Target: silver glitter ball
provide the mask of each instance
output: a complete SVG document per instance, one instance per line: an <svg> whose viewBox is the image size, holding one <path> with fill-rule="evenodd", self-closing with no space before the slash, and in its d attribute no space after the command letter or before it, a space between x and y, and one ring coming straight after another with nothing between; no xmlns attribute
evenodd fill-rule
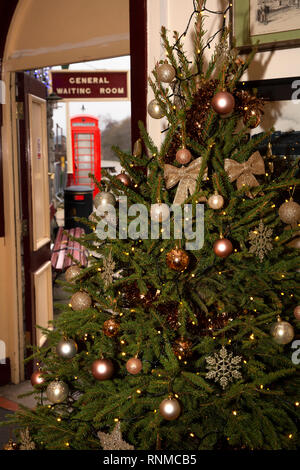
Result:
<svg viewBox="0 0 300 470"><path fill-rule="evenodd" d="M160 82L169 83L171 83L175 77L176 73L174 67L171 65L167 63L163 63L165 64L160 65L157 70L157 77Z"/></svg>
<svg viewBox="0 0 300 470"><path fill-rule="evenodd" d="M74 357L76 355L77 351L77 345L75 341L71 339L68 339L62 338L57 345L56 350L57 354L61 357L66 359L70 359Z"/></svg>
<svg viewBox="0 0 300 470"><path fill-rule="evenodd" d="M47 398L51 403L55 404L63 402L68 396L69 392L69 388L67 384L62 381L52 381L48 386L46 392Z"/></svg>
<svg viewBox="0 0 300 470"><path fill-rule="evenodd" d="M273 324L271 328L270 333L276 343L279 344L284 345L289 343L293 340L294 336L294 330L293 326L289 323L288 322L280 320Z"/></svg>
<svg viewBox="0 0 300 470"><path fill-rule="evenodd" d="M116 205L116 201L115 197L112 193L108 192L100 192L95 196L94 200L94 204L96 208L97 209L100 205L102 208L106 208L109 205L115 206Z"/></svg>
<svg viewBox="0 0 300 470"><path fill-rule="evenodd" d="M159 119L163 117L164 115L163 111L160 106L160 105L156 99L154 99L148 103L148 112L151 117L155 119Z"/></svg>

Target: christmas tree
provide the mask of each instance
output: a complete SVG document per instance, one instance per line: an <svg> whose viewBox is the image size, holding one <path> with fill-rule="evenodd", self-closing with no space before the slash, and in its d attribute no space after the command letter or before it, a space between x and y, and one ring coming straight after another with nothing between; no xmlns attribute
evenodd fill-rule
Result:
<svg viewBox="0 0 300 470"><path fill-rule="evenodd" d="M95 199L97 209L87 223L93 230L80 241L90 252L88 267L72 266L66 273L67 288L70 292L70 305L64 306L52 330L45 330L47 346L33 353L38 366L31 379L38 402L35 410L21 409L16 416L17 421L29 434L37 449L143 449L147 450L256 449L296 449L300 439L297 431L299 416L299 370L292 345L300 315L299 272L299 237L300 207L293 199L298 184L296 163L273 155L270 147L265 157L257 150L261 142L266 142L271 132L249 138L250 130L258 126L263 112L263 101L241 87L240 79L253 58L255 51L243 60L236 49L228 46L229 32L224 22L222 28L207 40L203 24L207 11L204 0L197 0L186 31L181 35L175 31L171 41L166 29L162 28L161 36L167 59L157 63L149 82L155 97L149 104L148 113L155 119L164 118L167 123L161 148L157 148L141 122L141 138L135 144L132 155L115 148L125 172L115 176L104 174L109 188L98 182L100 192ZM193 26L194 60L190 62L184 50L184 40ZM217 34L220 39L209 62L205 63L205 52ZM209 12L226 16L229 7L223 12ZM138 218L145 209L149 217Z"/></svg>

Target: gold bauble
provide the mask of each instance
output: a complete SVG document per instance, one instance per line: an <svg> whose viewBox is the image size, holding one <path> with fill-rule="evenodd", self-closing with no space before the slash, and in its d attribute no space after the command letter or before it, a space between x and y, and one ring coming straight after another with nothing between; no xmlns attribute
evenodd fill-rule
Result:
<svg viewBox="0 0 300 470"><path fill-rule="evenodd" d="M108 337L113 337L117 335L119 331L120 325L115 319L111 318L111 319L106 320L103 325L103 333Z"/></svg>
<svg viewBox="0 0 300 470"><path fill-rule="evenodd" d="M72 295L70 302L72 309L76 311L81 311L86 309L90 307L92 303L92 299L91 298L86 292L82 292L80 291Z"/></svg>
<svg viewBox="0 0 300 470"><path fill-rule="evenodd" d="M56 404L60 403L64 401L65 401L68 396L69 392L69 388L67 384L62 381L57 380L52 382L48 385L46 392L47 398L51 403Z"/></svg>
<svg viewBox="0 0 300 470"><path fill-rule="evenodd" d="M300 221L300 205L291 199L291 200L286 202L281 205L278 212L280 218L284 223L294 225L299 221Z"/></svg>
<svg viewBox="0 0 300 470"><path fill-rule="evenodd" d="M153 100L149 102L148 107L147 109L150 116L155 119L161 119L164 115L164 113L160 106L159 102L155 99L153 99Z"/></svg>
<svg viewBox="0 0 300 470"><path fill-rule="evenodd" d="M11 439L3 446L3 450L9 451L12 450L18 450L18 444Z"/></svg>
<svg viewBox="0 0 300 470"><path fill-rule="evenodd" d="M279 319L276 323L273 324L271 328L270 333L274 340L277 344L284 345L289 343L293 340L294 336L294 330L293 326L289 323L285 321L283 321Z"/></svg>
<svg viewBox="0 0 300 470"><path fill-rule="evenodd" d="M174 68L171 64L165 63L163 64L161 64L157 69L157 77L158 81L166 83L171 83L175 77L176 73L175 69Z"/></svg>
<svg viewBox="0 0 300 470"><path fill-rule="evenodd" d="M76 265L72 266L71 266L66 270L65 275L65 280L70 283L73 283L76 279L81 273L82 271L80 267Z"/></svg>

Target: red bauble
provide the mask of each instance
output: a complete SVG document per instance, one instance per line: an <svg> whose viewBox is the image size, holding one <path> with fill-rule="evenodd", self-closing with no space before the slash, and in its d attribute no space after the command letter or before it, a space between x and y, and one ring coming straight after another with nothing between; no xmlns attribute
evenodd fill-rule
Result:
<svg viewBox="0 0 300 470"><path fill-rule="evenodd" d="M183 165L187 164L191 161L192 157L192 156L191 152L187 149L185 148L181 148L183 149L179 149L176 154L176 161L181 164Z"/></svg>
<svg viewBox="0 0 300 470"><path fill-rule="evenodd" d="M168 267L176 271L182 271L187 268L187 267L189 263L189 256L184 250L176 248L168 252L166 256L166 262Z"/></svg>
<svg viewBox="0 0 300 470"><path fill-rule="evenodd" d="M225 258L231 254L233 250L233 246L230 240L229 240L225 238L221 238L214 243L213 248L214 252L218 257Z"/></svg>
<svg viewBox="0 0 300 470"><path fill-rule="evenodd" d="M93 362L92 367L92 373L95 379L98 380L106 380L111 378L114 372L114 368L113 363L110 359L98 359Z"/></svg>
<svg viewBox="0 0 300 470"><path fill-rule="evenodd" d="M122 172L116 176L117 179L127 187L131 186L131 180L129 176L124 172Z"/></svg>
<svg viewBox="0 0 300 470"><path fill-rule="evenodd" d="M43 373L41 371L37 370L31 375L31 382L32 386L39 385L43 383L44 383L45 379L44 380Z"/></svg>
<svg viewBox="0 0 300 470"><path fill-rule="evenodd" d="M139 373L142 369L143 365L141 360L135 357L133 357L128 360L126 364L126 368L129 373L135 375Z"/></svg>
<svg viewBox="0 0 300 470"><path fill-rule="evenodd" d="M230 113L233 111L235 104L235 100L232 94L228 92L224 91L222 91L215 94L211 102L211 104L213 108L218 114L225 115Z"/></svg>

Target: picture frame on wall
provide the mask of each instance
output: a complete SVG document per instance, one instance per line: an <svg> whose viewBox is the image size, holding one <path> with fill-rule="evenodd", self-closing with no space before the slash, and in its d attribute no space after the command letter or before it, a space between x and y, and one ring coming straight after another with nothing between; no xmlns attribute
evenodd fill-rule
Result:
<svg viewBox="0 0 300 470"><path fill-rule="evenodd" d="M296 47L300 47L300 0L233 0L233 7L231 10L231 25L232 43L234 39L236 47L242 52L246 52L256 45L260 51L289 48Z"/></svg>

